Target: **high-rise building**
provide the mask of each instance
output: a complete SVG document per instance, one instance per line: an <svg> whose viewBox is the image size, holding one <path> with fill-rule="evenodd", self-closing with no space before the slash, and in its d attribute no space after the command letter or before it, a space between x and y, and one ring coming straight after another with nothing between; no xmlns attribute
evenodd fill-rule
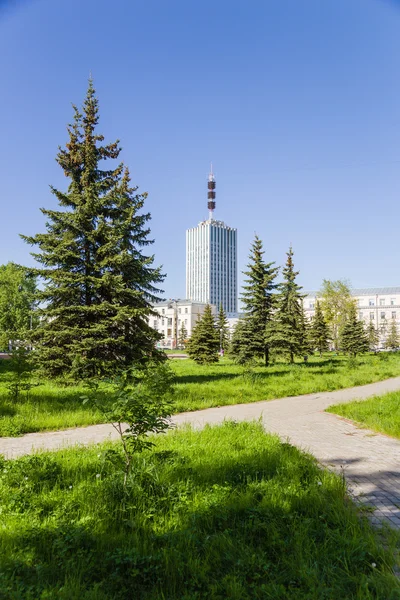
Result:
<svg viewBox="0 0 400 600"><path fill-rule="evenodd" d="M237 312L237 230L228 226L223 222L214 219L215 201L215 178L212 169L208 178L208 203L209 219L199 223L197 227L187 230L186 235L186 297L192 301L209 303L217 306L221 304L228 316Z"/></svg>

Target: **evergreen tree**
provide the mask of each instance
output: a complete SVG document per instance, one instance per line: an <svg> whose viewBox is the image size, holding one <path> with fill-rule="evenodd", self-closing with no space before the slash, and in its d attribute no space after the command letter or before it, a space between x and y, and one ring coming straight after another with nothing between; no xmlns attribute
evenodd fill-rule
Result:
<svg viewBox="0 0 400 600"><path fill-rule="evenodd" d="M252 330L254 326L254 320L250 317L246 317L239 320L233 331L229 348L229 354L232 356L233 360L239 364L245 364L252 361L257 354L257 347L252 347L252 341L255 340L257 341L257 337Z"/></svg>
<svg viewBox="0 0 400 600"><path fill-rule="evenodd" d="M372 351L376 351L377 347L379 343L379 334L377 330L374 325L373 321L370 321L368 326L366 329L366 334L369 346L369 350Z"/></svg>
<svg viewBox="0 0 400 600"><path fill-rule="evenodd" d="M282 273L283 275L283 282L278 285L277 308L273 315L273 319L268 322L266 330L266 340L270 347L274 349L279 353L287 354L292 364L295 356L303 354L306 337L304 313L302 303L303 297L300 292L302 288L296 282L296 278L299 273L294 270L293 257L293 251L290 246L287 256L287 261Z"/></svg>
<svg viewBox="0 0 400 600"><path fill-rule="evenodd" d="M388 333L386 338L385 347L391 349L395 350L396 349L400 346L400 341L397 323L395 319L392 319L389 328Z"/></svg>
<svg viewBox="0 0 400 600"><path fill-rule="evenodd" d="M179 330L178 341L178 347L184 349L187 343L188 339L188 334L187 330L183 321L182 322L181 327Z"/></svg>
<svg viewBox="0 0 400 600"><path fill-rule="evenodd" d="M15 342L20 342L25 340L30 330L35 329L38 324L35 299L36 283L36 278L32 276L27 268L11 262L5 265L0 265L0 348L5 350L13 348Z"/></svg>
<svg viewBox="0 0 400 600"><path fill-rule="evenodd" d="M329 342L329 331L320 304L317 300L315 307L315 314L310 327L310 341L313 349L317 349L322 357L322 353L327 351L329 347L328 340Z"/></svg>
<svg viewBox="0 0 400 600"><path fill-rule="evenodd" d="M64 149L59 150L57 161L69 181L68 191L64 192L51 188L59 203L59 210L41 209L46 218L46 232L31 237L21 236L30 244L39 248L33 255L42 266L33 272L44 280L44 289L36 293L41 305L42 323L35 341L38 363L48 376L97 377L111 374L132 364L144 364L150 359L161 359L162 353L155 349L155 342L161 337L149 326L148 317L154 313L150 304L159 299L157 286L163 279L160 269L152 267L154 258L143 251L151 242L147 224L151 215L141 212L147 194L136 194L137 188L131 186L128 170L121 164L109 169L102 169L103 162L117 159L120 152L118 142L103 144L104 137L97 132L99 116L98 102L93 85L90 81L82 113L75 107L73 124L68 127L69 141Z"/></svg>
<svg viewBox="0 0 400 600"><path fill-rule="evenodd" d="M342 350L350 355L350 356L355 357L360 353L367 352L369 348L369 342L366 335L362 321L357 318L356 306L354 302L353 305L349 312L347 320L343 327L341 338L341 342Z"/></svg>
<svg viewBox="0 0 400 600"><path fill-rule="evenodd" d="M269 345L266 340L266 327L272 316L274 305L274 294L276 287L275 280L278 270L274 262L266 263L263 258L264 253L261 240L256 236L251 248L250 261L248 265L248 270L243 273L246 277L242 293L242 300L246 321L247 332L249 337L241 339L243 343L247 344L248 348L241 351L245 354L251 355L255 358L264 358L266 366L269 364Z"/></svg>
<svg viewBox="0 0 400 600"><path fill-rule="evenodd" d="M216 362L218 362L219 358L218 352L219 348L219 337L215 325L210 305L207 305L202 316L198 321L193 329L191 337L187 345L187 350L189 357L199 364L206 364Z"/></svg>
<svg viewBox="0 0 400 600"><path fill-rule="evenodd" d="M217 331L219 335L220 347L221 350L225 351L228 349L230 336L229 331L229 326L227 318L221 302L219 309L219 311L216 322Z"/></svg>

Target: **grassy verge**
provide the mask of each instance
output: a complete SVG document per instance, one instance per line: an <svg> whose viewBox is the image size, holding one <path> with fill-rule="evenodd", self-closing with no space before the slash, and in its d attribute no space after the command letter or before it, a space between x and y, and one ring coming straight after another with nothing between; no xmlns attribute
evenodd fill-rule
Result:
<svg viewBox="0 0 400 600"><path fill-rule="evenodd" d="M198 366L192 360L170 361L172 367L176 374L175 412L179 412L232 404L253 402L288 396L333 390L360 385L400 375L400 354L382 354L375 356L367 356L359 358L356 365L351 365L346 357L325 356L321 359L312 357L307 364L299 363L292 366L282 363L278 363L268 368L257 366L251 369L238 366L226 358L211 366ZM88 425L102 422L102 415L91 407L82 405L81 396L88 391L82 386L65 387L48 381L30 391L30 398L22 397L20 401L13 403L8 399L6 383L9 376L9 361L0 361L0 436L10 436L44 430L51 430ZM107 388L102 388L103 397L107 400Z"/></svg>
<svg viewBox="0 0 400 600"><path fill-rule="evenodd" d="M364 426L371 429L400 439L400 392L393 392L380 396L376 396L364 401L357 401L346 404L340 404L330 407L327 411L355 421Z"/></svg>
<svg viewBox="0 0 400 600"><path fill-rule="evenodd" d="M176 431L156 439L156 449L137 457L128 487L124 490L118 466L120 455L118 445L66 450L2 462L0 474L0 504L3 524L0 530L0 597L12 600L27 599L104 600L134 598L140 600L182 599L295 600L331 599L388 600L400 597L400 584L392 574L394 541L385 550L366 521L359 520L352 503L347 500L342 482L336 475L319 469L314 459L268 435L256 424L229 423L197 432L188 429Z"/></svg>

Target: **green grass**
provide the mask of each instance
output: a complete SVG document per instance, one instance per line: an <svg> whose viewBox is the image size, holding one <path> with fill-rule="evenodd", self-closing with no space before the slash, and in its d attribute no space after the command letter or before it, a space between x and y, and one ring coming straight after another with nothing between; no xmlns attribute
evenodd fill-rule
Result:
<svg viewBox="0 0 400 600"><path fill-rule="evenodd" d="M400 598L400 583L392 574L396 539L386 534L384 547L365 519L360 520L346 494L341 478L319 468L313 458L263 432L260 424L227 422L223 425L197 432L185 428L157 438L155 449L136 457L132 474L125 491L118 467L121 457L118 445L63 450L4 462L0 466L0 597L9 600L124 600L130 598L137 600L288 600L394 600Z"/></svg>
<svg viewBox="0 0 400 600"><path fill-rule="evenodd" d="M288 396L340 389L364 384L400 375L400 355L396 353L371 355L358 358L356 366L349 364L347 357L327 355L321 359L314 357L307 364L299 363L292 366L282 363L278 363L268 368L257 366L251 369L238 366L226 358L211 366L200 366L189 360L171 360L170 364L176 374L175 412L189 411L216 406L259 401ZM83 386L64 387L54 382L45 381L39 386L31 390L29 400L24 397L16 403L12 403L7 394L6 382L9 377L9 362L3 359L0 363L0 436L12 436L42 430L51 430L102 423L102 414L87 405L82 405L81 396L88 392ZM109 392L105 386L102 391L103 398L107 399Z"/></svg>
<svg viewBox="0 0 400 600"><path fill-rule="evenodd" d="M334 413L357 422L361 425L375 431L389 435L400 439L400 392L392 392L381 396L376 396L364 401L356 401L346 404L339 404L329 408L328 412Z"/></svg>

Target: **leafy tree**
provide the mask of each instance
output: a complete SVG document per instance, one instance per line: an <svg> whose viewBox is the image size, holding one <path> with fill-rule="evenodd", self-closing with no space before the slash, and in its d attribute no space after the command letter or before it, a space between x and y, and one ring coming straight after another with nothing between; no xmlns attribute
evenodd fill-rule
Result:
<svg viewBox="0 0 400 600"><path fill-rule="evenodd" d="M287 256L286 266L283 269L283 282L278 285L278 289L279 293L277 297L276 310L273 315L273 319L267 323L266 334L266 340L269 346L279 353L288 355L292 364L296 355L301 355L304 353L306 336L304 313L302 303L303 297L300 292L302 288L297 284L296 280L298 273L294 270L293 255L293 251L290 246Z"/></svg>
<svg viewBox="0 0 400 600"><path fill-rule="evenodd" d="M372 321L370 321L368 326L366 329L366 334L369 346L370 351L376 351L377 347L379 343L379 334Z"/></svg>
<svg viewBox="0 0 400 600"><path fill-rule="evenodd" d="M187 351L190 357L196 362L200 364L207 364L219 361L218 353L219 347L219 336L215 326L214 319L211 309L211 307L208 303L202 316L198 321L193 329L191 337L187 345Z"/></svg>
<svg viewBox="0 0 400 600"><path fill-rule="evenodd" d="M229 326L227 318L221 302L219 309L219 312L216 321L216 325L217 331L219 335L220 349L225 351L228 349L230 336L229 330Z"/></svg>
<svg viewBox="0 0 400 600"><path fill-rule="evenodd" d="M264 253L261 239L256 236L252 245L249 259L248 270L244 272L245 278L242 294L242 300L245 316L248 336L241 339L242 343L248 346L246 349L239 351L246 355L250 355L255 358L263 358L267 366L269 363L269 345L266 339L266 327L272 316L274 305L274 294L276 287L275 280L278 272L278 268L274 266L274 262L266 263L263 258Z"/></svg>
<svg viewBox="0 0 400 600"><path fill-rule="evenodd" d="M355 304L353 300L352 307L349 312L346 323L344 324L341 336L341 348L352 357L356 357L359 353L367 352L369 348L369 342L364 327L363 322L357 318L357 313Z"/></svg>
<svg viewBox="0 0 400 600"><path fill-rule="evenodd" d="M321 307L320 302L316 301L315 314L310 327L310 341L313 349L317 349L321 357L323 352L327 351L329 347L329 331Z"/></svg>
<svg viewBox="0 0 400 600"><path fill-rule="evenodd" d="M38 322L37 313L35 312L36 304L34 298L36 287L36 278L31 274L27 268L11 262L0 266L0 347L7 349L10 342L25 340L26 335L29 330L37 327Z"/></svg>
<svg viewBox="0 0 400 600"><path fill-rule="evenodd" d="M143 250L150 244L148 222L151 214L141 213L147 194L137 194L137 187L131 187L128 170L121 164L103 170L103 162L117 159L120 152L118 142L103 144L104 137L97 132L99 116L98 102L93 85L90 81L82 113L75 107L73 124L68 127L69 141L64 149L59 150L57 161L70 183L66 192L51 188L59 203L59 210L41 209L46 218L46 233L40 233L32 237L21 236L30 244L38 248L33 255L42 266L33 272L44 280L44 289L37 292L36 297L41 303L42 324L35 339L38 363L47 375L80 378L108 376L133 364L145 364L150 360L161 360L163 354L155 349L155 342L161 337L149 325L148 316L154 314L151 304L158 300L158 285L163 279L160 269L153 267L154 257Z"/></svg>
<svg viewBox="0 0 400 600"><path fill-rule="evenodd" d="M30 352L24 342L19 341L16 345L12 345L12 348L10 362L10 369L11 375L9 380L6 385L10 397L14 402L18 402L21 396L22 392L26 392L26 397L28 400L30 390L34 385L32 382L32 375L33 367Z"/></svg>
<svg viewBox="0 0 400 600"><path fill-rule="evenodd" d="M188 333L184 323L183 321L179 330L178 341L178 346L181 348L185 348L188 338Z"/></svg>
<svg viewBox="0 0 400 600"><path fill-rule="evenodd" d="M354 301L351 295L349 283L344 280L340 280L332 281L324 279L319 295L321 306L325 320L331 332L331 337L335 350L338 350L340 345L340 334L351 312Z"/></svg>
<svg viewBox="0 0 400 600"><path fill-rule="evenodd" d="M389 328L387 335L385 344L386 348L393 349L397 349L400 345L400 341L397 323L395 319L392 319Z"/></svg>

